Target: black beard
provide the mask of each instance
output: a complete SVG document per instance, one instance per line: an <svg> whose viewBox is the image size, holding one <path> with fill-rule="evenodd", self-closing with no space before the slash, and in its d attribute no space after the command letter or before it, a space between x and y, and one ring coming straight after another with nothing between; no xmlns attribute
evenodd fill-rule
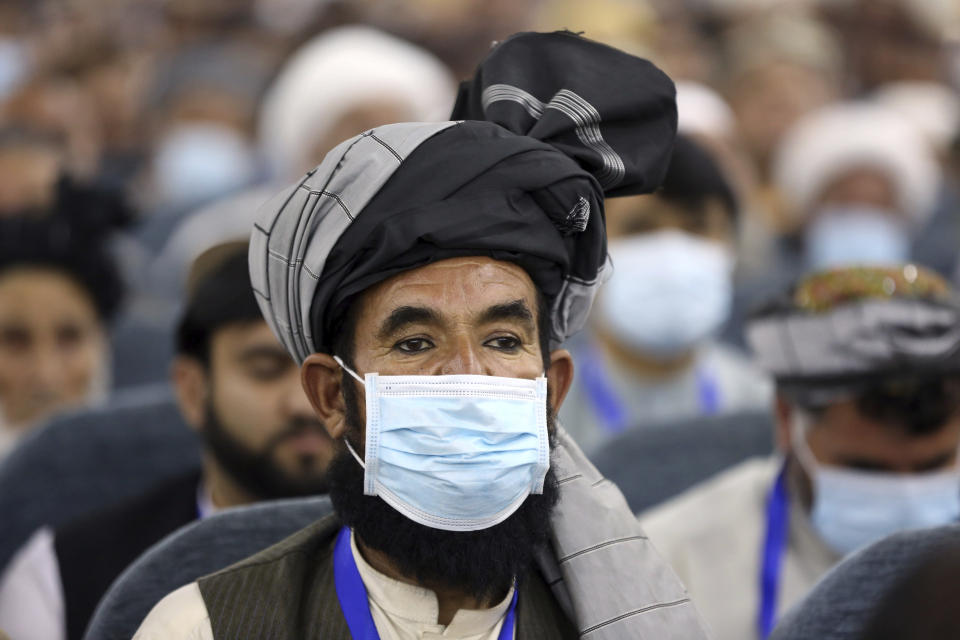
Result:
<svg viewBox="0 0 960 640"><path fill-rule="evenodd" d="M490 528L474 531L449 531L427 527L409 519L391 507L378 496L363 495L364 470L340 441L327 475L330 496L336 512L344 524L351 527L364 544L388 556L400 573L427 587L461 590L482 602L493 602L503 597L513 580L524 575L533 562L537 549L547 543L550 531L550 516L559 497L558 485L552 468L546 473L542 494L530 494L519 509L502 522ZM348 437L357 452L362 449L357 441L361 431L356 389L345 380L344 384L345 418ZM553 434L553 411L548 407L549 429Z"/></svg>
<svg viewBox="0 0 960 640"><path fill-rule="evenodd" d="M303 474L293 475L280 468L273 460L274 451L286 438L310 430L315 430L326 436L325 428L317 421L301 419L293 420L267 442L260 451L252 450L233 436L220 421L212 404L208 400L204 425L201 432L205 445L225 472L248 493L260 500L311 496L326 493L328 489L326 475L311 471L316 464L315 455L302 455Z"/></svg>

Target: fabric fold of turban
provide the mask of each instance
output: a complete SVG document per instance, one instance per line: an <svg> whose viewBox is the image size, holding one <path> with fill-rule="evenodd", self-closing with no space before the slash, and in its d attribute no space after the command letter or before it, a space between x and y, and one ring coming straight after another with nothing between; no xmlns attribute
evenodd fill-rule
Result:
<svg viewBox="0 0 960 640"><path fill-rule="evenodd" d="M386 124L335 146L316 169L263 206L251 237L250 260L252 282L265 316L290 353L300 362L311 353L331 350L331 340L353 298L363 290L398 273L444 259L462 256L487 256L523 266L549 302L552 345L559 344L582 327L598 287L608 273L603 196L650 192L658 186L669 162L676 126L674 83L648 62L568 32L519 34L497 45L478 69L475 79L463 85L453 116L461 122Z"/></svg>

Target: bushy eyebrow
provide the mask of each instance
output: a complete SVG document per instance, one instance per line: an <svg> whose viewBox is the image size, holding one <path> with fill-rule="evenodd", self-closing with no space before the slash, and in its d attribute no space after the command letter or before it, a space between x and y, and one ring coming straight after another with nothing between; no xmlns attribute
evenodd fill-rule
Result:
<svg viewBox="0 0 960 640"><path fill-rule="evenodd" d="M408 306L402 306L394 309L391 313L381 324L377 333L378 339L386 339L413 324L427 324L438 326L443 324L441 316L434 310L426 307ZM527 331L533 331L535 327L534 315L524 300L518 299L510 302L493 305L484 310L478 317L478 324L487 324L500 321L519 321Z"/></svg>
<svg viewBox="0 0 960 640"><path fill-rule="evenodd" d="M438 325L442 323L440 317L434 310L424 307L402 306L393 310L391 314L382 322L378 332L378 338L383 339L390 337L409 325L416 324L429 324Z"/></svg>
<svg viewBox="0 0 960 640"><path fill-rule="evenodd" d="M494 305L488 308L480 315L479 320L480 324L485 324L500 321L518 321L523 325L525 329L531 331L535 329L534 317L533 313L523 299L518 299L510 302Z"/></svg>

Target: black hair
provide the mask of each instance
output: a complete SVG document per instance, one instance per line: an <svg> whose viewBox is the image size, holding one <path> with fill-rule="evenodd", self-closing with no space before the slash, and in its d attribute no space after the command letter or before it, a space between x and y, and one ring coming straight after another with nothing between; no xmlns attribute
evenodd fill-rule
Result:
<svg viewBox="0 0 960 640"><path fill-rule="evenodd" d="M24 212L0 220L0 272L21 268L50 269L64 274L87 292L102 321L110 322L122 303L125 292L125 284L119 267L108 243L112 230L126 224L131 218L129 210L118 192L97 187L81 185L67 178L61 178L57 185L54 204L50 210L35 212Z"/></svg>
<svg viewBox="0 0 960 640"><path fill-rule="evenodd" d="M960 412L960 376L954 375L891 375L886 377L878 377L850 388L849 394L840 397L852 397L858 412L864 417L913 436L921 437L939 432L950 420ZM814 415L822 414L828 403L819 402L814 403L801 400L796 403Z"/></svg>
<svg viewBox="0 0 960 640"><path fill-rule="evenodd" d="M711 199L720 199L731 221L735 222L738 216L739 207L737 196L719 164L710 153L687 136L677 135L672 156L664 179L656 195L664 199L675 203L685 209L698 209Z"/></svg>
<svg viewBox="0 0 960 640"><path fill-rule="evenodd" d="M362 295L358 295L349 301L345 312L331 340L332 354L340 357L349 367L354 368L356 328ZM536 300L536 322L539 344L543 360L544 371L550 367L550 349L549 344L551 332L551 320L549 304L545 295L537 287Z"/></svg>
<svg viewBox="0 0 960 640"><path fill-rule="evenodd" d="M194 358L208 367L210 359L210 347L213 335L220 329L228 325L243 324L264 320L252 290L246 251L239 250L224 260L196 284L179 323L176 334L176 350L178 354Z"/></svg>

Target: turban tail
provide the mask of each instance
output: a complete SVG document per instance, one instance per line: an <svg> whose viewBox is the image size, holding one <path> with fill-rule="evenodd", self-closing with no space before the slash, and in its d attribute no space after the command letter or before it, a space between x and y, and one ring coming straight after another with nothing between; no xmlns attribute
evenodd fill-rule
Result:
<svg viewBox="0 0 960 640"><path fill-rule="evenodd" d="M334 148L317 169L265 205L251 239L251 273L265 317L297 360L317 351L326 351L351 299L363 290L398 273L439 260L461 256L488 256L522 265L550 303L552 344L557 345L582 327L607 265L603 197L648 192L659 186L669 161L677 123L673 82L648 62L567 32L516 35L495 47L471 81L463 85L452 117L462 122L396 124L373 129Z"/></svg>

